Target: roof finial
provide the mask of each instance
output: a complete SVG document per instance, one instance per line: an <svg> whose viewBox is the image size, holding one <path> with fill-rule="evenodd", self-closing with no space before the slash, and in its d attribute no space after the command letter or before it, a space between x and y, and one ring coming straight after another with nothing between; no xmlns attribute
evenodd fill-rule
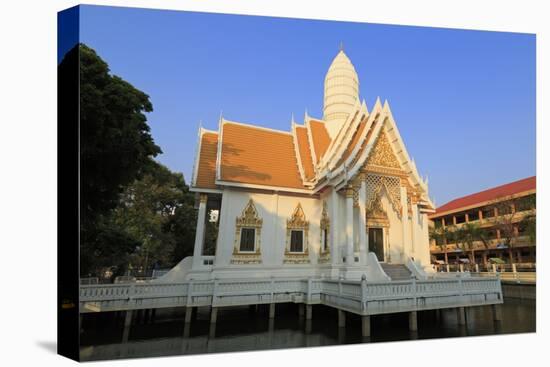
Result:
<svg viewBox="0 0 550 367"><path fill-rule="evenodd" d="M344 46L342 41L340 41L339 50L339 51L343 51L344 50Z"/></svg>

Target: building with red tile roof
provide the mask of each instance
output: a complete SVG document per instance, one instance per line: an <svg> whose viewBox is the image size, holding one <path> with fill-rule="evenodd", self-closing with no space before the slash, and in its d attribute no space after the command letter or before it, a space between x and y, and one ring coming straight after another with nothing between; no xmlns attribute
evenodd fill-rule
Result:
<svg viewBox="0 0 550 367"><path fill-rule="evenodd" d="M429 216L433 226L431 245L431 253L434 261L442 264L467 262L472 265L476 264L485 268L491 265L489 259L500 259L494 261L523 264L522 266L534 266L536 255L536 245L529 234L530 226L534 224L534 219L536 215L536 176L526 178L501 185L455 199L437 208L435 212ZM472 228L479 228L472 246L466 246L454 238L452 233L466 226Z"/></svg>

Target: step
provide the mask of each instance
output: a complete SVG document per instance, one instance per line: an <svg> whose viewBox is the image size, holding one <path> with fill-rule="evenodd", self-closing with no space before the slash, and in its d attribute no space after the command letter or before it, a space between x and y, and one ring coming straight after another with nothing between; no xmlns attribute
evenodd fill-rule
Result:
<svg viewBox="0 0 550 367"><path fill-rule="evenodd" d="M390 264L382 263L380 264L386 274L393 280L410 280L412 275L408 268L405 265L401 264Z"/></svg>

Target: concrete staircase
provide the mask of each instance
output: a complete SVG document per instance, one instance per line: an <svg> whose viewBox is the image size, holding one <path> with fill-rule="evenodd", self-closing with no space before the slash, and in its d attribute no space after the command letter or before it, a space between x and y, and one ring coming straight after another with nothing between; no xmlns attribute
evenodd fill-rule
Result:
<svg viewBox="0 0 550 367"><path fill-rule="evenodd" d="M394 264L380 263L381 266L385 273L393 280L410 280L412 275L410 271L408 269L404 264Z"/></svg>

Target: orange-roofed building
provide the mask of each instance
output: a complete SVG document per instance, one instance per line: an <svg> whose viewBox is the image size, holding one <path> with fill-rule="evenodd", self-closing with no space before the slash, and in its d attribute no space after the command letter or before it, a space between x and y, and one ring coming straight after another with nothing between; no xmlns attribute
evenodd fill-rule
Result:
<svg viewBox="0 0 550 367"><path fill-rule="evenodd" d="M322 118L315 118L305 114L303 122L289 121L288 131L282 131L220 117L216 131L199 128L191 190L197 193L199 216L192 267L196 277L224 277L238 270L243 277L253 276L261 269L280 275L312 274L357 279L366 274L368 280L377 281L400 277L396 269L416 269L421 272L430 265L428 229L428 214L433 213L434 207L428 195L427 182L419 174L402 141L388 103L377 99L370 111L359 97L359 80L355 68L345 53L341 49L332 62L325 77L323 112ZM205 229L214 225L217 234L215 247L208 254L204 248ZM211 210L217 211L219 215L209 216ZM206 218L220 218L211 222Z"/></svg>
<svg viewBox="0 0 550 367"><path fill-rule="evenodd" d="M493 264L498 266L508 263L507 267L510 272L514 263L514 268L535 269L536 247L533 236L536 214L536 175L485 190L455 199L439 207L430 216L432 230L430 251L432 255L433 261L444 267L450 264L455 268L459 267L473 270L492 271ZM474 228L474 242L469 244L455 235L463 228Z"/></svg>

